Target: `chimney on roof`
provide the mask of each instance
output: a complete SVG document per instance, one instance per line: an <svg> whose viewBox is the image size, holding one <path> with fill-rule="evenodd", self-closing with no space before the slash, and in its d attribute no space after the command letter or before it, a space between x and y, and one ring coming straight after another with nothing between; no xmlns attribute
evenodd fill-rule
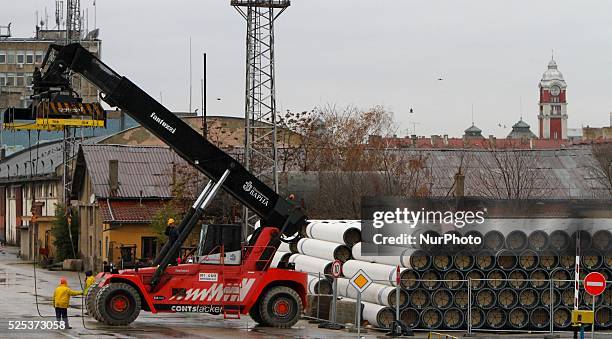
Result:
<svg viewBox="0 0 612 339"><path fill-rule="evenodd" d="M460 198L464 197L464 193L465 175L459 170L454 176L455 186L455 190L454 190L456 198Z"/></svg>
<svg viewBox="0 0 612 339"><path fill-rule="evenodd" d="M417 145L417 139L418 139L416 134L412 134L411 137L412 145L415 146Z"/></svg>
<svg viewBox="0 0 612 339"><path fill-rule="evenodd" d="M489 135L489 141L490 145L494 146L496 141L496 137L495 139L494 135Z"/></svg>
<svg viewBox="0 0 612 339"><path fill-rule="evenodd" d="M110 194L111 196L115 196L118 192L119 187L118 172L119 168L119 164L118 160L112 159L114 160L109 160L109 186Z"/></svg>
<svg viewBox="0 0 612 339"><path fill-rule="evenodd" d="M437 136L439 135L431 135L431 137L430 141L432 146L435 147L437 143L439 137Z"/></svg>
<svg viewBox="0 0 612 339"><path fill-rule="evenodd" d="M531 138L529 140L529 145L530 149L533 149L534 147L534 140L535 139Z"/></svg>
<svg viewBox="0 0 612 339"><path fill-rule="evenodd" d="M444 145L448 145L449 141L448 140L448 135L446 134L444 135L443 136L443 141Z"/></svg>

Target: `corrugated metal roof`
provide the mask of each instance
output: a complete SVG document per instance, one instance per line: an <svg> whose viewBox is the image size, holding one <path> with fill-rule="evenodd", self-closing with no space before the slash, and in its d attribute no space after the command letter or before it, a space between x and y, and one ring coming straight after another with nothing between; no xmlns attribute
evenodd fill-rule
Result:
<svg viewBox="0 0 612 339"><path fill-rule="evenodd" d="M171 198L172 173L174 164L178 166L189 166L186 162L168 147L144 146L104 145L83 145L81 149L84 160L93 188L93 192L97 198L113 197L118 198ZM117 193L111 195L109 187L109 160L117 160L119 168L119 188Z"/></svg>
<svg viewBox="0 0 612 339"><path fill-rule="evenodd" d="M63 164L62 140L53 140L55 141L44 142L34 145L31 147L12 154L4 159L0 161L0 182L5 181L12 181L21 178L26 178L46 176L55 173L56 168ZM87 138L82 142L85 144L95 143L102 139L101 137Z"/></svg>

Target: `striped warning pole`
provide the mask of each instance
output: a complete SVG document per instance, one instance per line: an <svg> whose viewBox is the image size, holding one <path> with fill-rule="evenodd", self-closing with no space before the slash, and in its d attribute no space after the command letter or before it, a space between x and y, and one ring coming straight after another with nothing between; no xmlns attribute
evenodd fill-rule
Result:
<svg viewBox="0 0 612 339"><path fill-rule="evenodd" d="M574 280L575 284L574 289L574 310L578 310L579 306L579 298L580 276L580 233L579 229L576 233L576 250L575 269Z"/></svg>

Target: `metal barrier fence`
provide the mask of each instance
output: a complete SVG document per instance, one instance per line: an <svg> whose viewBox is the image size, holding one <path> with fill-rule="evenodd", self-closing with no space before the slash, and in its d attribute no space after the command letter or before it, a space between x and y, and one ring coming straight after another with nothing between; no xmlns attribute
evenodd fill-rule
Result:
<svg viewBox="0 0 612 339"><path fill-rule="evenodd" d="M361 296L360 318L376 329L389 329L398 316L409 327L416 330L466 331L470 333L478 331L532 332L551 333L571 330L571 311L574 307L574 279L530 279L535 270L528 271L519 269L517 273L491 270L486 275L482 272L481 277L471 278L479 275L470 274L473 270L455 275L456 279L422 279L436 274L420 273L421 279L414 275L409 279L401 279L399 288L392 286L391 279L375 280ZM309 281L310 306L306 311L306 317L314 321L329 322L335 314L337 324L355 324L357 317L356 305L357 291L347 283L349 278L339 278L337 282L338 303L334 302L332 295L333 278L328 274L318 272L310 274ZM591 309L595 311L594 329L600 331L612 331L612 281L608 281L608 286L604 294L594 298L586 294L580 280L580 309ZM568 272L567 278L571 278L573 274ZM513 280L507 276L520 277Z"/></svg>

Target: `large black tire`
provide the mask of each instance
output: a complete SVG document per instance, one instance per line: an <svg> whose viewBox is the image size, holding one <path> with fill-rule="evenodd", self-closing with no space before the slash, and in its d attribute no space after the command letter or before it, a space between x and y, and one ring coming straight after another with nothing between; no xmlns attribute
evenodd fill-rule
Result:
<svg viewBox="0 0 612 339"><path fill-rule="evenodd" d="M290 328L299 320L303 307L301 299L297 292L289 287L281 286L277 286L266 291L259 306L261 317L265 326L280 328Z"/></svg>
<svg viewBox="0 0 612 339"><path fill-rule="evenodd" d="M90 286L85 297L85 304L88 314L98 321L102 322L102 319L100 315L97 310L96 303L96 296L98 292L100 289L97 284L92 284L94 285Z"/></svg>
<svg viewBox="0 0 612 339"><path fill-rule="evenodd" d="M261 304L257 303L249 310L249 316L257 323L262 326L270 326L264 322L261 315L260 309L260 305Z"/></svg>
<svg viewBox="0 0 612 339"><path fill-rule="evenodd" d="M102 287L96 296L96 308L103 322L108 325L115 326L121 326L130 324L137 318L141 309L141 299L136 289L125 283L111 283Z"/></svg>

